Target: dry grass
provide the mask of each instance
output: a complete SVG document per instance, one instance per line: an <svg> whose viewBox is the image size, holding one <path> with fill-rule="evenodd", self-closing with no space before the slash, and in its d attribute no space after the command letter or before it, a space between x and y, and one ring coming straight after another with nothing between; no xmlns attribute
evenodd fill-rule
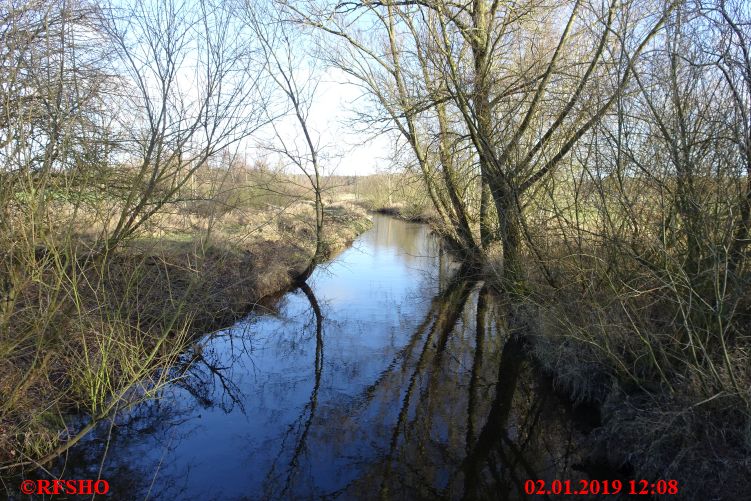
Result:
<svg viewBox="0 0 751 501"><path fill-rule="evenodd" d="M304 198L285 207L269 205L197 212L187 204L173 204L148 221L134 237L103 257L89 252L109 223L105 215L61 205L44 207L45 246L22 253L20 242L7 262L15 263L12 301L4 301L0 317L6 333L0 342L0 402L0 469L45 460L77 440L78 428L65 425L84 413L93 423L140 399L147 398L172 377L170 370L197 336L229 324L265 298L288 289L307 266L315 248L314 209ZM351 204L331 204L326 212L325 249L332 256L370 225L364 210ZM20 225L29 215L18 213Z"/></svg>
<svg viewBox="0 0 751 501"><path fill-rule="evenodd" d="M682 499L740 499L745 496L751 469L751 370L749 288L733 286L715 288L724 292L709 299L712 289L702 294L681 281L675 267L640 264L611 246L609 254L593 248L582 255L560 251L547 253L548 265L560 282L557 290L545 284L539 271L532 270L528 277L531 284L527 297L531 352L544 370L553 376L557 386L574 400L597 404L601 411L602 425L591 435L592 447L616 466L627 464L633 469L634 478L679 480ZM719 266L714 275L717 281L726 275ZM711 269L701 276L711 283Z"/></svg>

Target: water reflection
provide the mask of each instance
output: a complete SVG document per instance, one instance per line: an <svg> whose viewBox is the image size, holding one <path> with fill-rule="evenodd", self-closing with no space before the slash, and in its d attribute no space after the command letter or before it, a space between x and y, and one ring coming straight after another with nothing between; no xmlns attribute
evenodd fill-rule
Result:
<svg viewBox="0 0 751 501"><path fill-rule="evenodd" d="M525 479L579 478L570 466L579 460L575 448L577 432L567 412L527 360L514 331L516 320L509 304L448 258L426 227L377 216L374 227L326 268L315 272L308 285L284 296L273 312L256 312L230 329L210 335L185 357L186 376L155 399L99 427L89 439L73 450L57 470L66 478L100 477L109 480L116 499L499 499L522 499Z"/></svg>
<svg viewBox="0 0 751 501"><path fill-rule="evenodd" d="M323 316L317 300L312 289L304 282L299 286L307 298L315 317L315 329L316 343L314 365L314 382L308 403L304 407L299 417L288 429L288 434L283 441L277 458L283 455L288 436L296 436L294 450L291 458L282 472L277 472L277 462L273 464L266 478L264 492L267 498L277 499L286 497L292 489L299 472L301 458L309 459L309 450L306 446L306 442L313 420L317 406L318 394L320 388L323 365ZM275 485L282 485L281 489L275 489Z"/></svg>

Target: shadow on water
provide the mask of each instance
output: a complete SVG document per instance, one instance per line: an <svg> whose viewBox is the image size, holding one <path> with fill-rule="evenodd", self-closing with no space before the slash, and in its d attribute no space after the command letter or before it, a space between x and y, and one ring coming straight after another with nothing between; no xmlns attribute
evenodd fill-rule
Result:
<svg viewBox="0 0 751 501"><path fill-rule="evenodd" d="M374 227L328 266L315 272L309 283L283 297L272 312L256 312L230 329L212 334L184 358L186 374L157 398L102 424L52 471L64 478L105 478L118 499L523 499L525 479L581 479L571 466L580 460L576 439L582 434L566 408L524 355L522 343L513 333L510 304L450 259L426 227L378 216Z"/></svg>

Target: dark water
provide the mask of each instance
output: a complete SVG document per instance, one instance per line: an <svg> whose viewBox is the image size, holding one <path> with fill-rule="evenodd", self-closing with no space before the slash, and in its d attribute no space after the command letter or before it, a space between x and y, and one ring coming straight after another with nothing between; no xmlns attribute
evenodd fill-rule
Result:
<svg viewBox="0 0 751 501"><path fill-rule="evenodd" d="M287 293L271 311L257 311L232 327L201 340L188 375L162 392L161 398L145 403L101 427L67 456L62 478L107 478L114 499L521 499L526 479L577 479L576 427L565 409L523 355L520 344L510 338L505 303L448 258L426 226L375 216L375 226L326 267L317 269L306 288Z"/></svg>

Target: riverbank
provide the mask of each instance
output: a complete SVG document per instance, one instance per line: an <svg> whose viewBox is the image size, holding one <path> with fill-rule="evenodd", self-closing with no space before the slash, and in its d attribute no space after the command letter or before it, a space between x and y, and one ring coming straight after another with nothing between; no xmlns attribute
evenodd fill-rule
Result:
<svg viewBox="0 0 751 501"><path fill-rule="evenodd" d="M419 206L411 207L404 203L379 204L368 200L359 202L359 206L370 212L395 218L403 221L428 224L435 227L436 220L433 215L427 208Z"/></svg>
<svg viewBox="0 0 751 501"><path fill-rule="evenodd" d="M196 337L229 325L256 306L289 289L307 266L315 248L314 207L304 200L283 207L267 206L261 209L202 214L191 211L157 214L141 234L99 263L92 260L73 281L71 290L61 288L53 293L62 298L55 312L45 312L39 288L27 288L16 301L28 315L9 328L8 345L0 371L0 395L4 396L0 420L0 469L43 461L61 451L77 430L68 431L67 414L89 415L91 421L103 419L130 400L148 398L176 375L173 369ZM331 203L327 205L323 238L325 255L332 257L372 224L363 209L348 203Z"/></svg>
<svg viewBox="0 0 751 501"><path fill-rule="evenodd" d="M562 305L543 307L534 305L533 335L528 336L530 354L545 373L551 376L558 391L576 404L582 404L593 411L597 424L588 435L585 445L591 460L601 475L607 472L628 472L628 478L654 483L661 479L678 481L680 499L695 500L720 499L742 499L746 496L751 470L749 459L751 437L742 397L719 390L713 397L705 398L696 380L689 379L685 371L668 371L667 364L662 382L649 373L644 360L655 355L640 337L644 332L621 325L600 323L576 326L571 324L571 316L562 313ZM676 496L664 495L656 499L674 499Z"/></svg>
<svg viewBox="0 0 751 501"><path fill-rule="evenodd" d="M632 480L650 482L676 480L680 500L745 499L751 474L751 432L743 390L748 394L749 372L731 372L719 365L713 370L711 360L705 359L705 371L716 370L719 380L711 387L685 356L668 350L681 335L681 328L670 321L670 302L654 293L637 296L619 296L590 284L585 293L577 289L584 280L571 280L571 285L554 290L531 272L524 297L519 298L514 311L528 354L545 374L551 377L558 394L586 410L593 423L583 442L584 468L592 478ZM496 266L489 265L484 272L490 280L500 284ZM743 355L738 346L729 346L728 351L732 361ZM653 495L657 499L675 499L675 495ZM735 384L740 385L738 393L731 391ZM735 313L741 318L744 313L740 310Z"/></svg>
<svg viewBox="0 0 751 501"><path fill-rule="evenodd" d="M696 312L676 321L676 306L683 299L641 270L621 269L608 271L611 283L601 277L574 274L577 269L563 258L549 259L546 270L538 270L538 257L529 252L524 289L517 294L512 313L529 356L552 381L558 394L589 415L592 425L584 442L585 468L595 478L643 479L651 483L661 480L677 480L681 500L743 499L747 492L747 479L751 477L751 422L747 413L751 373L741 361L746 356L742 342L749 331L741 328L729 338L735 341L725 347L712 331L711 323L725 320L711 310L700 316ZM736 305L730 310L737 326L749 326L750 315L748 290L729 286L725 302ZM499 291L503 290L501 249L491 246L480 274ZM559 285L553 288L544 273L549 273ZM384 209L389 214L398 214L398 209Z"/></svg>
<svg viewBox="0 0 751 501"><path fill-rule="evenodd" d="M148 293L132 300L155 309L153 317L163 316L166 304L159 298L176 296L184 299L186 315L192 315L192 331L198 334L224 327L248 312L253 306L290 289L307 267L315 250L314 211L312 204L302 202L286 208L272 207L257 213L248 221L229 213L212 227L193 223L199 230L190 236L183 232L134 242L122 256L123 260L146 261L152 265L146 268L145 282L161 283L162 287L153 287ZM323 240L324 258L328 260L344 249L360 234L368 229L372 224L365 211L351 203L336 203L326 206Z"/></svg>

